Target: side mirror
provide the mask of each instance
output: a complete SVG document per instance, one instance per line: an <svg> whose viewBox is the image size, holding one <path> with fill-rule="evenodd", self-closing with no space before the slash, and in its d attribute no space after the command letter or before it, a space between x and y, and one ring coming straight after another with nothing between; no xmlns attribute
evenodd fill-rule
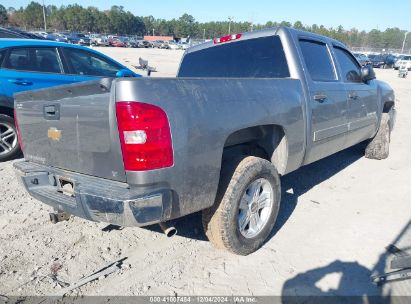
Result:
<svg viewBox="0 0 411 304"><path fill-rule="evenodd" d="M127 69L123 69L121 70L116 73L116 77L119 78L129 77L133 77L135 76L133 72Z"/></svg>
<svg viewBox="0 0 411 304"><path fill-rule="evenodd" d="M376 79L376 76L372 66L371 65L367 65L361 68L361 78L363 82L367 82L371 80Z"/></svg>

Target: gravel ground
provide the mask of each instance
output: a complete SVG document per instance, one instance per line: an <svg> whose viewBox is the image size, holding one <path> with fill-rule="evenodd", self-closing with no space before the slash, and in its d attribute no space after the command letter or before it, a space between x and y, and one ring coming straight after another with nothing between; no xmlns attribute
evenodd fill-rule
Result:
<svg viewBox="0 0 411 304"><path fill-rule="evenodd" d="M387 161L376 161L365 159L360 145L303 168L283 178L283 197L279 220L270 240L261 250L247 257L239 257L213 248L203 234L198 213L177 221L178 236L168 239L155 226L146 229L130 228L108 232L101 231L107 224L89 222L78 218L52 225L48 219L49 207L28 196L18 183L12 168L13 161L0 163L0 294L9 296L40 295L57 295L63 289L54 277L63 282L73 283L109 263L123 257L128 257L121 270L86 285L70 293L74 295L306 295L377 295L391 293L411 296L411 290L408 285L394 284L382 289L372 286L369 277L375 271L383 271L387 262L384 248L393 242L410 220L411 208L411 188L405 182L411 180L410 150L411 108L409 101L411 78L399 79L393 70L377 70L378 78L389 82L396 91L398 115L396 128L392 136L391 155ZM155 76L173 76L176 72L182 53L178 51L103 48L102 51L131 66L142 56L160 71Z"/></svg>

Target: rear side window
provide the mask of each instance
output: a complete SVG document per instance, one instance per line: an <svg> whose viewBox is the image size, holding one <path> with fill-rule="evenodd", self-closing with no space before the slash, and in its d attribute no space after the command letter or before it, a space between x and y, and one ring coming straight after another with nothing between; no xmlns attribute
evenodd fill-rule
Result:
<svg viewBox="0 0 411 304"><path fill-rule="evenodd" d="M11 50L8 56L9 57L5 59L4 68L22 71L42 72L47 73L62 73L59 57L56 48L17 48Z"/></svg>
<svg viewBox="0 0 411 304"><path fill-rule="evenodd" d="M187 54L184 58L179 71L179 77L197 77L240 78L282 78L289 77L290 75L282 44L278 36L272 36L247 40L224 44Z"/></svg>
<svg viewBox="0 0 411 304"><path fill-rule="evenodd" d="M335 72L328 49L325 43L318 42L309 40L301 40L299 42L303 57L307 68L312 80L317 81L335 81L336 77Z"/></svg>
<svg viewBox="0 0 411 304"><path fill-rule="evenodd" d="M77 49L71 48L65 48L65 54L71 66L72 72L74 74L88 76L99 76L114 77L118 71L122 69L122 67L116 64L93 53Z"/></svg>
<svg viewBox="0 0 411 304"><path fill-rule="evenodd" d="M341 69L343 80L346 82L362 82L361 77L361 69L360 67L352 55L347 51L339 47L334 47L334 50L336 57Z"/></svg>
<svg viewBox="0 0 411 304"><path fill-rule="evenodd" d="M1 66L6 53L6 50L0 50L0 66Z"/></svg>

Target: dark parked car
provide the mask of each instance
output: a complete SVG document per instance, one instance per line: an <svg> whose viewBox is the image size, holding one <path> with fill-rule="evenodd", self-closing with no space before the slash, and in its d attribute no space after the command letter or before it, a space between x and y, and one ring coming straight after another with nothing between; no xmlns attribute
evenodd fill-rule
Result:
<svg viewBox="0 0 411 304"><path fill-rule="evenodd" d="M33 39L44 40L45 38L39 35L33 34L35 33L30 33L16 29L11 28L5 29L7 28L1 28L0 26L0 38L8 38L27 39Z"/></svg>
<svg viewBox="0 0 411 304"><path fill-rule="evenodd" d="M144 40L140 40L139 42L138 40L138 47L141 48L152 48L153 46L151 42L149 41Z"/></svg>
<svg viewBox="0 0 411 304"><path fill-rule="evenodd" d="M55 33L50 33L52 34L48 34L46 37L47 40L59 42L68 42L67 36L61 34Z"/></svg>
<svg viewBox="0 0 411 304"><path fill-rule="evenodd" d="M121 226L145 226L158 223L169 233L168 221L201 211L204 230L210 241L219 247L246 256L261 247L272 232L281 208L281 177L299 168L364 141L368 143L364 152L367 158L383 159L388 157L390 135L395 119L395 95L389 84L376 80L372 66L361 67L345 45L335 40L311 33L281 27L250 33L229 35L188 49L182 59L177 78L117 78L103 79L16 95L16 121L19 127L19 137L24 147L25 160L14 164L27 191L34 197L54 207L57 212L64 212L95 221L108 222ZM304 229L304 220L299 224Z"/></svg>
<svg viewBox="0 0 411 304"><path fill-rule="evenodd" d="M119 63L100 53L80 46L44 40L18 39L0 39L0 161L9 159L18 154L20 149L17 140L13 117L14 102L13 95L19 92L96 79L103 77L128 77L140 77Z"/></svg>
<svg viewBox="0 0 411 304"><path fill-rule="evenodd" d="M67 37L67 39L69 43L83 45L90 46L91 40L83 34L79 33L70 33Z"/></svg>
<svg viewBox="0 0 411 304"><path fill-rule="evenodd" d="M368 55L368 56L371 61L373 67L376 68L393 68L396 61L396 57L394 55L388 54L370 54L372 55Z"/></svg>

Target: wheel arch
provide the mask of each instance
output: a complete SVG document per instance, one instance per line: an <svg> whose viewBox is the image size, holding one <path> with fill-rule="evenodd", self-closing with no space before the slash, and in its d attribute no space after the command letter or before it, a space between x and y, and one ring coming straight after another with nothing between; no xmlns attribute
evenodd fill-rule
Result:
<svg viewBox="0 0 411 304"><path fill-rule="evenodd" d="M14 114L14 110L12 108L3 106L0 105L0 114L6 115L12 117L13 119Z"/></svg>
<svg viewBox="0 0 411 304"><path fill-rule="evenodd" d="M288 142L285 130L282 126L273 124L271 125L262 125L250 127L238 130L230 134L227 138L224 145L223 160L239 156L237 155L251 156L255 156L263 158L273 163L280 175L285 174L288 161Z"/></svg>

